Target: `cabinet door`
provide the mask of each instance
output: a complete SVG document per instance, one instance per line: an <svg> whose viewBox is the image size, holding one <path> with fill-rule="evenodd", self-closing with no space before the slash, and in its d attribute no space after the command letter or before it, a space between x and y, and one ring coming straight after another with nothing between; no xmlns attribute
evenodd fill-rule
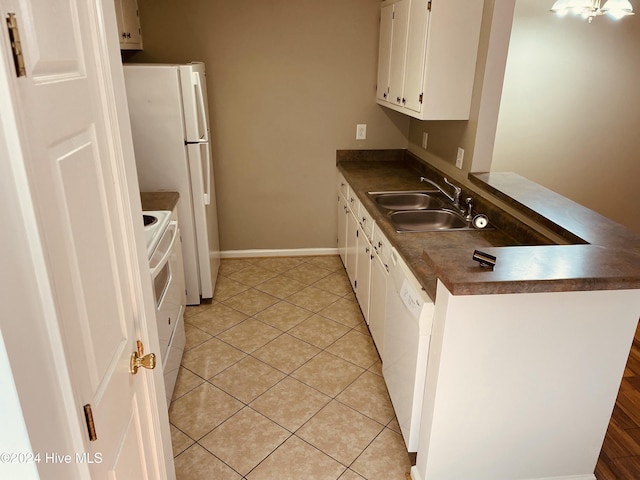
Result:
<svg viewBox="0 0 640 480"><path fill-rule="evenodd" d="M403 105L403 82L404 77L408 27L410 0L401 0L394 4L392 33L390 66L389 81L389 101L398 105Z"/></svg>
<svg viewBox="0 0 640 480"><path fill-rule="evenodd" d="M358 224L354 216L350 211L347 215L347 231L346 238L347 236L346 257L346 270L353 289L355 292L355 287L357 264L357 256Z"/></svg>
<svg viewBox="0 0 640 480"><path fill-rule="evenodd" d="M347 240L347 217L349 213L345 201L342 196L338 193L337 210L337 219L338 223L337 228L337 248L343 264L346 266Z"/></svg>
<svg viewBox="0 0 640 480"><path fill-rule="evenodd" d="M386 0L381 7L382 16L380 41L377 102L386 107L422 120L468 120L474 81L484 0ZM385 92L379 88L388 76L387 98L381 98ZM391 27L387 24L390 7L393 7ZM385 43L390 36L390 51Z"/></svg>
<svg viewBox="0 0 640 480"><path fill-rule="evenodd" d="M404 101L403 105L407 108L420 113L422 105L426 53L427 45L427 36L429 21L429 10L427 2L419 0L410 0L411 2L408 24L406 55L403 94Z"/></svg>
<svg viewBox="0 0 640 480"><path fill-rule="evenodd" d="M371 265L373 257L372 252L372 247L367 237L362 229L358 229L357 242L357 256L356 291L355 291L357 299L367 324L369 324L369 320L370 310L369 306L370 300L370 283Z"/></svg>
<svg viewBox="0 0 640 480"><path fill-rule="evenodd" d="M382 361L384 361L383 354L384 327L386 312L386 293L388 273L383 263L378 255L374 255L371 265L370 296L369 319L369 326L372 337Z"/></svg>
<svg viewBox="0 0 640 480"><path fill-rule="evenodd" d="M142 41L138 9L137 0L116 0L116 12L120 38L120 48L123 50L131 50L142 49Z"/></svg>
<svg viewBox="0 0 640 480"><path fill-rule="evenodd" d="M379 45L379 58L377 84L377 99L387 101L389 92L389 80L391 53L392 27L393 21L393 14L394 4L390 4L381 6L381 17Z"/></svg>

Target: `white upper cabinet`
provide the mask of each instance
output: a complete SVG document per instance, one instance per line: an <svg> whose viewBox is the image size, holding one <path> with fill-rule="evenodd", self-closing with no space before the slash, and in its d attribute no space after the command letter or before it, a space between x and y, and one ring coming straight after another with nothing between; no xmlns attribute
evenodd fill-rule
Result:
<svg viewBox="0 0 640 480"><path fill-rule="evenodd" d="M120 44L120 50L141 50L143 46L138 9L137 0L116 0L115 2Z"/></svg>
<svg viewBox="0 0 640 480"><path fill-rule="evenodd" d="M381 3L381 14L377 98L379 104L422 120L463 120L469 118L484 0L387 0Z"/></svg>
<svg viewBox="0 0 640 480"><path fill-rule="evenodd" d="M382 4L381 11L380 33L379 40L379 51L377 87L377 99L385 101L389 96L389 78L391 54L391 47L392 43L391 39L393 19L394 9L394 4L386 2Z"/></svg>

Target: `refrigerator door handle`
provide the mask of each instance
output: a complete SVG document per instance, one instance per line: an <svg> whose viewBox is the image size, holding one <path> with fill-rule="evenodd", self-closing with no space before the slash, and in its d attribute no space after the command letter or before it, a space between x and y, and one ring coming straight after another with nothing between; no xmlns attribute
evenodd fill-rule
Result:
<svg viewBox="0 0 640 480"><path fill-rule="evenodd" d="M205 188L204 197L204 205L211 205L211 161L210 146L205 144L205 150L206 152L205 157L206 171L205 173L206 177L204 181Z"/></svg>
<svg viewBox="0 0 640 480"><path fill-rule="evenodd" d="M200 74L197 72L193 72L192 75L193 81L193 85L195 88L195 95L196 99L197 107L199 111L203 129L204 130L203 135L200 140L203 142L208 142L208 130L206 108L207 108L204 102L204 94L202 82Z"/></svg>

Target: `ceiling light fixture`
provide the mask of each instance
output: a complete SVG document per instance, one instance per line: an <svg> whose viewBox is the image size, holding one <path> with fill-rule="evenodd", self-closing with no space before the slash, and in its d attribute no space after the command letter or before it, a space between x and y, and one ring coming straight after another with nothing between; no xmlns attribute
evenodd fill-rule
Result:
<svg viewBox="0 0 640 480"><path fill-rule="evenodd" d="M634 15L632 6L629 0L607 0L601 7L601 0L556 0L551 9L551 11L559 15L563 16L570 13L571 14L579 15L587 20L591 23L594 17L606 14L615 19L619 19L625 16Z"/></svg>

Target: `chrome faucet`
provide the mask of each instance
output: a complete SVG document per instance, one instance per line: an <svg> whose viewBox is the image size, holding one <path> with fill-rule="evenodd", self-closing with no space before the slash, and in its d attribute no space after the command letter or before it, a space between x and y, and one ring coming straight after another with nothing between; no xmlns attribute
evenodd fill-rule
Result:
<svg viewBox="0 0 640 480"><path fill-rule="evenodd" d="M429 179L423 176L421 176L419 181L428 183L434 186L452 202L455 207L459 210L461 210L460 203L460 197L462 190L461 188L453 184L445 177L443 177L444 182L449 186L453 187L454 191L453 195L448 194L445 190L436 183Z"/></svg>
<svg viewBox="0 0 640 480"><path fill-rule="evenodd" d="M473 201L472 197L469 197L465 198L465 203L467 206L466 217L465 215L466 220L470 222L473 218L473 212L472 214L473 208Z"/></svg>

